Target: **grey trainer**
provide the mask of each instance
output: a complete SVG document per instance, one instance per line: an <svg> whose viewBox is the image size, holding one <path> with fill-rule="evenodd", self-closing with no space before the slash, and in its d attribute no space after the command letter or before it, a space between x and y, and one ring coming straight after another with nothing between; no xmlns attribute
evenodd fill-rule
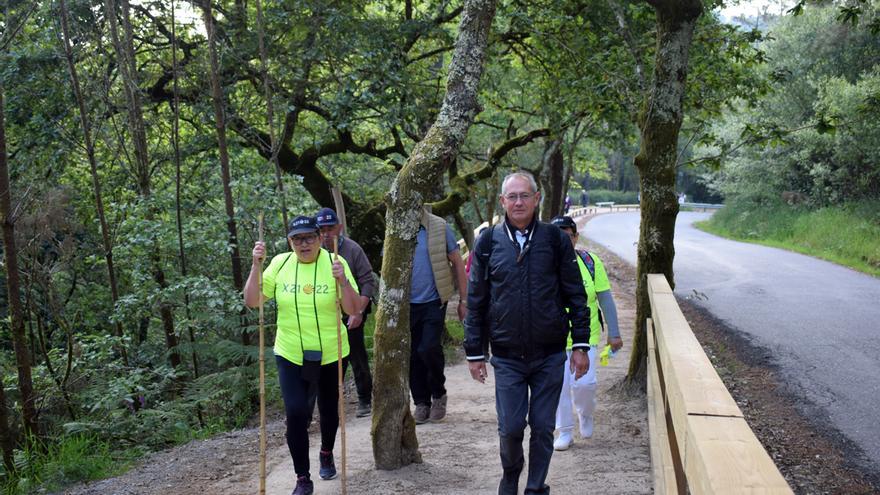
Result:
<svg viewBox="0 0 880 495"><path fill-rule="evenodd" d="M431 409L431 407L426 404L417 404L413 416L416 424L423 424L428 422Z"/></svg>
<svg viewBox="0 0 880 495"><path fill-rule="evenodd" d="M360 418L365 417L371 415L371 402L359 402L356 412L356 417Z"/></svg>
<svg viewBox="0 0 880 495"><path fill-rule="evenodd" d="M430 413L429 417L431 422L440 422L445 418L446 414L447 398L447 394L438 399L434 399L430 409Z"/></svg>

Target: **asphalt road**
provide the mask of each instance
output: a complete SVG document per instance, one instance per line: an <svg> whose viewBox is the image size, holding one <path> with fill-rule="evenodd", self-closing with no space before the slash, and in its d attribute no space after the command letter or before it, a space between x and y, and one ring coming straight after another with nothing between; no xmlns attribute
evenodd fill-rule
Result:
<svg viewBox="0 0 880 495"><path fill-rule="evenodd" d="M806 408L820 427L829 426L844 435L866 453L870 467L880 471L880 280L834 264L788 251L723 239L697 230L691 223L707 218L710 214L685 212L679 214L676 226L674 267L677 295L694 297L696 291L708 299L692 299L732 328L744 334L778 369L793 393L806 400ZM587 237L635 265L639 222L639 212L601 215L591 220L584 229Z"/></svg>

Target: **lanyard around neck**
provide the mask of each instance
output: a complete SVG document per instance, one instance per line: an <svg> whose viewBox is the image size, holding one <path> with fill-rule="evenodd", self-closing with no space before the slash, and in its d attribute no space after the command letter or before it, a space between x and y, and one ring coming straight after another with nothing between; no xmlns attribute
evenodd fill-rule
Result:
<svg viewBox="0 0 880 495"><path fill-rule="evenodd" d="M516 262L519 263L523 258L530 246L530 242L537 226L536 222L532 223L533 227L528 232L525 237L525 241L521 247L515 236L515 231L511 230L511 226L505 220L505 230L512 243L516 246L518 253Z"/></svg>
<svg viewBox="0 0 880 495"><path fill-rule="evenodd" d="M318 335L319 348L323 354L323 345L318 317L316 296L317 292L317 279L318 263L321 257L320 249L318 255L314 263L313 279L312 304L315 315L315 325ZM300 320L298 301L298 293L300 289L298 282L298 275L300 264L299 260L297 260L295 272L294 289L294 302L297 324L299 331L299 338L302 351L304 355L303 329Z"/></svg>

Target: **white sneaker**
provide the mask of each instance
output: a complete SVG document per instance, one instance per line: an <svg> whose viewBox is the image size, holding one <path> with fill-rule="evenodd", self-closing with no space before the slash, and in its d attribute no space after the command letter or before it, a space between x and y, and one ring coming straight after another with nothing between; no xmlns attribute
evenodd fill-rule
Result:
<svg viewBox="0 0 880 495"><path fill-rule="evenodd" d="M561 431L559 435L553 444L554 450L561 451L567 450L571 446L573 439L571 431Z"/></svg>
<svg viewBox="0 0 880 495"><path fill-rule="evenodd" d="M587 417L579 416L580 433L583 438L591 438L593 434L594 424L593 416L591 415Z"/></svg>

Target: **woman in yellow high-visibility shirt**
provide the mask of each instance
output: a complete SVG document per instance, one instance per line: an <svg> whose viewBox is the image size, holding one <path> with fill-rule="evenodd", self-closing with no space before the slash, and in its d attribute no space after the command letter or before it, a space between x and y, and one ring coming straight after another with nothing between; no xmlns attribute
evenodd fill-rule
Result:
<svg viewBox="0 0 880 495"><path fill-rule="evenodd" d="M317 394L321 431L320 469L319 476L323 479L333 479L337 475L332 452L339 423L338 406L337 362L341 357L346 368L349 348L345 325L341 326L342 357L337 355L336 284L341 288L341 307L348 315L358 310L357 285L344 258L332 259L334 255L321 248L318 227L314 218L300 215L289 223L288 242L293 251L275 256L263 273L262 296L259 289L258 270L266 252L264 243L257 241L252 252L252 268L244 289L245 304L252 308L269 299L275 298L277 306L277 327L274 349L287 421L287 441L297 477L294 495L311 495L314 488L310 477L308 425L311 419L310 398Z"/></svg>
<svg viewBox="0 0 880 495"><path fill-rule="evenodd" d="M589 370L578 380L570 371L566 361L564 378L556 415L556 425L559 435L554 442L554 450L567 450L573 442L572 434L574 426L572 403L577 414L581 437L590 438L593 433L593 415L596 405L596 395L598 384L596 371L599 364L598 352L601 346L600 342L602 330L601 316L608 326L607 344L616 352L624 345L619 332L617 313L609 280L602 261L595 254L576 249L579 236L576 223L570 216L557 216L550 221L568 235L577 254L577 261L582 277L590 311ZM571 337L569 337L569 357L570 355Z"/></svg>

